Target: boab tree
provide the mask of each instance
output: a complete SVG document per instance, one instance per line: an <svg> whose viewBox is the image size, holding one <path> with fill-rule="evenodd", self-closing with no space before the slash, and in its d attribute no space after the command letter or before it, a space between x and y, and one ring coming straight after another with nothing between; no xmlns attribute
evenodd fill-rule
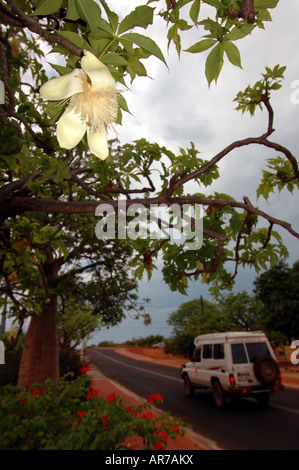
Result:
<svg viewBox="0 0 299 470"><path fill-rule="evenodd" d="M46 378L59 379L59 356L58 315L62 315L61 322L65 321L65 315L77 317L79 310L89 309L101 325L112 326L120 322L126 312L147 318L143 311L143 305L139 303L136 291L137 285L131 267L132 249L129 245L111 241L93 240L94 228L90 215L74 215L70 217L58 215L51 216L37 212L29 215L23 214L10 219L6 232L2 236L2 272L1 291L8 294L10 302L10 314L17 318L21 327L26 320L31 319L26 337L25 348L21 360L18 384L28 386L34 383L42 383Z"/></svg>
<svg viewBox="0 0 299 470"><path fill-rule="evenodd" d="M271 19L269 9L276 7L278 0L221 0L149 1L121 19L106 1L69 0L41 1L6 0L0 4L1 27L0 50L2 66L1 78L5 88L5 102L0 108L1 136L1 269L6 290L21 320L32 307L32 288L40 289L34 298L36 321L47 326L48 318L55 319L57 296L65 278L62 269L76 263L77 272L87 270L88 263L94 268L110 254L117 266L118 255L127 254L127 243L97 238L95 231L94 215L97 207L102 206L117 212L120 204L134 216L135 207L159 205L182 207L189 204L206 209L202 230L202 243L188 250L186 244L172 244L168 238L131 237L129 246L134 250L133 265L136 279L145 272L151 273L158 254L162 252L164 281L172 288L185 294L189 279L201 277L215 288L232 286L239 265L249 264L262 269L269 260L272 264L287 254L281 236L273 229L279 225L298 239L298 234L288 222L275 218L254 206L248 198L238 201L225 194L207 194L207 187L220 176L217 165L234 150L253 145L272 149L275 153L258 189L258 194L267 197L269 191L285 187L292 191L297 187L299 174L297 161L291 151L270 138L274 132L274 113L271 103L271 93L280 88L285 67L267 68L259 81L238 94L236 101L239 110L253 114L257 106L265 109L267 116L265 127L258 136L236 140L205 161L192 143L176 155L166 148L142 139L130 144L123 144L108 156L107 129L114 120L121 125L128 110L123 94L115 91L115 82L126 88L126 80L148 75L144 64L147 58L153 56L166 63L161 49L149 35L140 34L140 28L147 30L154 20L166 20L168 41L181 53L181 34L193 27L205 29L205 37L188 48L188 52L196 54L207 50L205 74L209 84L218 79L225 57L235 66L241 66L240 53L235 43ZM54 52L60 56L49 54L57 79L48 82L51 74L45 64L45 51ZM215 19L201 17L201 3L209 5L215 13ZM39 329L32 328L27 340L36 346ZM185 188L192 181L199 188L190 194ZM157 220L159 229L165 232L165 221L158 215ZM231 274L226 268L227 261L235 262L235 271ZM43 356L40 357L36 368L43 369ZM197 221L192 213L188 219L191 226ZM266 222L262 228L257 225L258 219ZM181 218L176 212L172 220L177 221ZM31 368L34 354L30 353ZM93 258L98 246L98 256Z"/></svg>

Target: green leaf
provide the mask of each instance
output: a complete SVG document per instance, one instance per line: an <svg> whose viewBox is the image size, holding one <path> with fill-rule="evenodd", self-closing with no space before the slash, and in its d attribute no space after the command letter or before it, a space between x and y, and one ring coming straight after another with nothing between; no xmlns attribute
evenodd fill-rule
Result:
<svg viewBox="0 0 299 470"><path fill-rule="evenodd" d="M109 64L115 66L126 66L128 65L128 61L121 56L120 54L114 53L108 53L101 57L101 61L105 64Z"/></svg>
<svg viewBox="0 0 299 470"><path fill-rule="evenodd" d="M51 120L53 124L57 121L64 111L64 107L62 107L59 101L49 101L46 108L47 112L47 113L51 118Z"/></svg>
<svg viewBox="0 0 299 470"><path fill-rule="evenodd" d="M222 43L219 43L219 44L215 46L209 54L206 61L205 72L206 77L208 81L209 86L214 79L217 83L217 80L223 65L223 47Z"/></svg>
<svg viewBox="0 0 299 470"><path fill-rule="evenodd" d="M204 39L186 49L186 52L195 53L199 53L204 51L212 47L218 41L215 39Z"/></svg>
<svg viewBox="0 0 299 470"><path fill-rule="evenodd" d="M70 40L71 42L79 47L83 47L82 48L86 46L86 41L76 33L71 31L60 31L59 34L64 37Z"/></svg>
<svg viewBox="0 0 299 470"><path fill-rule="evenodd" d="M230 226L232 230L234 235L236 235L240 229L242 221L240 216L238 213L234 213L230 220Z"/></svg>
<svg viewBox="0 0 299 470"><path fill-rule="evenodd" d="M74 21L78 20L80 16L79 15L76 6L75 0L68 0L68 4L67 13L65 18L70 20Z"/></svg>
<svg viewBox="0 0 299 470"><path fill-rule="evenodd" d="M148 25L153 23L153 15L154 9L148 6L139 6L122 20L119 26L118 30L118 34L121 34L126 31L138 26L147 29Z"/></svg>
<svg viewBox="0 0 299 470"><path fill-rule="evenodd" d="M99 21L101 17L101 11L98 5L92 0L76 0L76 7L81 19L82 19L89 25L91 30L93 30L97 28L99 24Z"/></svg>
<svg viewBox="0 0 299 470"><path fill-rule="evenodd" d="M64 75L72 71L72 69L70 67L64 66L61 65L48 62L51 67L59 73L59 75Z"/></svg>
<svg viewBox="0 0 299 470"><path fill-rule="evenodd" d="M240 27L235 26L226 36L226 39L233 41L244 38L245 37L249 34L251 33L255 26L252 24L248 24L245 24Z"/></svg>
<svg viewBox="0 0 299 470"><path fill-rule="evenodd" d="M267 183L261 183L258 188L256 192L257 196L257 198L260 198L261 195L265 200L268 200L270 192L274 192L274 190L273 186Z"/></svg>
<svg viewBox="0 0 299 470"><path fill-rule="evenodd" d="M181 43L180 36L178 32L178 28L177 24L174 24L169 28L167 36L168 42L168 49L169 49L171 41L175 44L178 55L180 56L181 48Z"/></svg>
<svg viewBox="0 0 299 470"><path fill-rule="evenodd" d="M101 2L104 8L110 24L113 31L115 33L117 29L118 23L118 15L114 12L110 10L105 0L101 0Z"/></svg>
<svg viewBox="0 0 299 470"><path fill-rule="evenodd" d="M124 34L119 37L119 41L122 43L127 42L135 43L136 44L146 51L160 59L160 60L166 64L166 62L162 52L157 44L150 38L140 34L136 33L128 33Z"/></svg>
<svg viewBox="0 0 299 470"><path fill-rule="evenodd" d="M42 0L34 11L34 15L40 16L47 15L54 13L61 8L62 2L64 0Z"/></svg>
<svg viewBox="0 0 299 470"><path fill-rule="evenodd" d="M223 4L218 0L204 0L204 3L206 3L217 8L223 8Z"/></svg>
<svg viewBox="0 0 299 470"><path fill-rule="evenodd" d="M145 272L145 267L142 265L138 267L134 270L134 275L136 279L140 279L141 280L143 276L144 270Z"/></svg>
<svg viewBox="0 0 299 470"><path fill-rule="evenodd" d="M130 114L132 114L129 109L126 101L123 95L122 94L118 94L118 103L119 105L122 109Z"/></svg>
<svg viewBox="0 0 299 470"><path fill-rule="evenodd" d="M224 49L228 58L232 64L238 67L242 68L241 61L240 53L238 48L237 47L233 42L224 40L222 43Z"/></svg>
<svg viewBox="0 0 299 470"><path fill-rule="evenodd" d="M202 0L194 0L194 1L190 9L190 17L194 23L195 24L199 23L198 22L198 20L200 9L200 1Z"/></svg>
<svg viewBox="0 0 299 470"><path fill-rule="evenodd" d="M70 179L71 177L66 171L62 169L58 169L55 176L54 175L53 181L57 184L61 183L62 182L66 179Z"/></svg>
<svg viewBox="0 0 299 470"><path fill-rule="evenodd" d="M279 0L254 0L254 8L261 9L275 8L277 5Z"/></svg>

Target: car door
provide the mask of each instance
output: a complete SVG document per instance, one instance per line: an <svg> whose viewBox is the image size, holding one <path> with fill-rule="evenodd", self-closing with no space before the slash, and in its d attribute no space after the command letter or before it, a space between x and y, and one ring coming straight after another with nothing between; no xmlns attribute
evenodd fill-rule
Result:
<svg viewBox="0 0 299 470"><path fill-rule="evenodd" d="M194 385L200 385L200 381L198 371L199 371L201 367L201 363L202 349L201 347L197 347L194 353L192 363L190 364L190 368L188 372L189 377L191 381Z"/></svg>

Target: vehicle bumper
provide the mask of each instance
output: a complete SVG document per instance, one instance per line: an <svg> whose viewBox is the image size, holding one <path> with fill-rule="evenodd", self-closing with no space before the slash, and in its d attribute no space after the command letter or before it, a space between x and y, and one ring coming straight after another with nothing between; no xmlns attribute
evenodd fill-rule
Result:
<svg viewBox="0 0 299 470"><path fill-rule="evenodd" d="M227 392L233 395L237 395L244 396L254 395L263 393L267 393L271 394L277 391L281 391L284 390L284 386L280 383L275 383L275 384L268 386L264 386L242 387L237 387L239 386L232 387L227 390Z"/></svg>

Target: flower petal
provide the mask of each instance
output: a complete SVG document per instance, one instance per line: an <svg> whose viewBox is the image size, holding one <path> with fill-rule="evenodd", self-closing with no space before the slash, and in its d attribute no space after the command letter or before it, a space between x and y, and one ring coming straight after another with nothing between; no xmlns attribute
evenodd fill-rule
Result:
<svg viewBox="0 0 299 470"><path fill-rule="evenodd" d="M109 153L108 145L107 140L107 133L105 129L96 132L92 132L88 131L87 138L89 147L92 153L102 160L104 160L108 157Z"/></svg>
<svg viewBox="0 0 299 470"><path fill-rule="evenodd" d="M53 78L40 87L40 95L44 98L50 100L60 100L68 98L75 94L83 91L82 72L80 69L74 69L73 71L61 77Z"/></svg>
<svg viewBox="0 0 299 470"><path fill-rule="evenodd" d="M85 51L83 56L81 60L81 66L84 71L89 77L92 83L92 89L94 90L106 88L113 88L116 83L107 67L91 53L89 51Z"/></svg>
<svg viewBox="0 0 299 470"><path fill-rule="evenodd" d="M80 141L86 132L87 126L80 118L80 116L70 109L70 110L67 109L63 114L59 120L57 124L57 137L59 144L62 148L71 149L75 147Z"/></svg>

